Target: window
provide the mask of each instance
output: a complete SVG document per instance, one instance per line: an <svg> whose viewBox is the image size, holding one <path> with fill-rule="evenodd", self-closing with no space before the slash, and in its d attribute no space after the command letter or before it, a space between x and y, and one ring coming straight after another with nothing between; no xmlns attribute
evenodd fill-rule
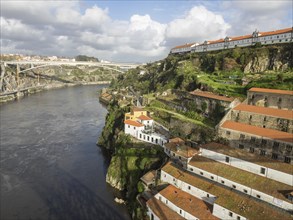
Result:
<svg viewBox="0 0 293 220"><path fill-rule="evenodd" d="M149 141L149 136L147 136L147 141Z"/></svg>
<svg viewBox="0 0 293 220"><path fill-rule="evenodd" d="M278 158L278 154L274 153L272 153L272 159L273 159L277 160Z"/></svg>
<svg viewBox="0 0 293 220"><path fill-rule="evenodd" d="M279 143L278 142L274 142L273 145L273 149L276 150L279 148Z"/></svg>
<svg viewBox="0 0 293 220"><path fill-rule="evenodd" d="M180 214L182 214L182 210L180 208Z"/></svg>
<svg viewBox="0 0 293 220"><path fill-rule="evenodd" d="M181 160L181 156L179 156L180 161Z"/></svg>
<svg viewBox="0 0 293 220"><path fill-rule="evenodd" d="M168 200L167 199L165 203L168 204Z"/></svg>
<svg viewBox="0 0 293 220"><path fill-rule="evenodd" d="M239 145L239 149L244 149L244 145L240 144Z"/></svg>
<svg viewBox="0 0 293 220"><path fill-rule="evenodd" d="M237 220L240 220L241 219L240 216L237 216Z"/></svg>
<svg viewBox="0 0 293 220"><path fill-rule="evenodd" d="M265 174L266 169L262 167L260 169L260 173L263 174Z"/></svg>
<svg viewBox="0 0 293 220"><path fill-rule="evenodd" d="M256 195L256 197L260 199L262 197L260 195Z"/></svg>
<svg viewBox="0 0 293 220"><path fill-rule="evenodd" d="M250 115L249 118L249 120L252 120L252 115Z"/></svg>
<svg viewBox="0 0 293 220"><path fill-rule="evenodd" d="M262 145L266 145L267 144L267 140L263 139L262 139L261 143Z"/></svg>
<svg viewBox="0 0 293 220"><path fill-rule="evenodd" d="M226 131L226 135L230 136L229 135L232 133L230 131Z"/></svg>
<svg viewBox="0 0 293 220"><path fill-rule="evenodd" d="M151 215L151 220L154 220L154 216L152 212Z"/></svg>
<svg viewBox="0 0 293 220"><path fill-rule="evenodd" d="M267 120L266 116L264 116L263 121L265 122Z"/></svg>
<svg viewBox="0 0 293 220"><path fill-rule="evenodd" d="M245 135L244 134L240 134L240 139L244 139L245 137Z"/></svg>
<svg viewBox="0 0 293 220"><path fill-rule="evenodd" d="M233 213L231 212L229 212L229 216L232 217L233 215Z"/></svg>
<svg viewBox="0 0 293 220"><path fill-rule="evenodd" d="M193 171L193 168L190 168L190 171Z"/></svg>
<svg viewBox="0 0 293 220"><path fill-rule="evenodd" d="M256 137L251 137L251 142L254 143L255 143L256 139Z"/></svg>
<svg viewBox="0 0 293 220"><path fill-rule="evenodd" d="M221 180L221 183L224 184L225 184L225 181Z"/></svg>
<svg viewBox="0 0 293 220"><path fill-rule="evenodd" d="M134 127L134 130L136 130L136 127Z"/></svg>
<svg viewBox="0 0 293 220"><path fill-rule="evenodd" d="M233 188L236 189L236 185L232 185Z"/></svg>
<svg viewBox="0 0 293 220"><path fill-rule="evenodd" d="M212 177L211 175L211 179L214 179L213 175Z"/></svg>
<svg viewBox="0 0 293 220"><path fill-rule="evenodd" d="M130 128L130 125L128 125L128 128Z"/></svg>
<svg viewBox="0 0 293 220"><path fill-rule="evenodd" d="M254 148L252 147L250 147L249 151L250 153L254 153Z"/></svg>
<svg viewBox="0 0 293 220"><path fill-rule="evenodd" d="M175 182L175 178L173 178L174 183Z"/></svg>
<svg viewBox="0 0 293 220"><path fill-rule="evenodd" d="M160 202L162 198L161 197L160 195L159 198Z"/></svg>
<svg viewBox="0 0 293 220"><path fill-rule="evenodd" d="M207 194L207 198L209 198L209 194Z"/></svg>
<svg viewBox="0 0 293 220"><path fill-rule="evenodd" d="M143 139L145 140L145 135L143 135Z"/></svg>
<svg viewBox="0 0 293 220"><path fill-rule="evenodd" d="M292 146L288 145L286 145L286 151L291 152L292 150Z"/></svg>
<svg viewBox="0 0 293 220"><path fill-rule="evenodd" d="M203 175L203 172L200 172L201 175Z"/></svg>
<svg viewBox="0 0 293 220"><path fill-rule="evenodd" d="M140 138L142 138L142 134L140 134Z"/></svg>
<svg viewBox="0 0 293 220"><path fill-rule="evenodd" d="M229 157L226 156L225 161L225 162L229 163Z"/></svg>
<svg viewBox="0 0 293 220"><path fill-rule="evenodd" d="M291 158L286 156L285 157L284 162L289 163L291 163Z"/></svg>
<svg viewBox="0 0 293 220"><path fill-rule="evenodd" d="M191 188L191 186L188 186L188 190L192 189Z"/></svg>
<svg viewBox="0 0 293 220"><path fill-rule="evenodd" d="M173 156L175 156L175 153L173 153Z"/></svg>
<svg viewBox="0 0 293 220"><path fill-rule="evenodd" d="M265 156L266 155L266 151L264 150L260 150L260 154L261 156Z"/></svg>
<svg viewBox="0 0 293 220"><path fill-rule="evenodd" d="M245 193L249 192L245 189L242 191Z"/></svg>

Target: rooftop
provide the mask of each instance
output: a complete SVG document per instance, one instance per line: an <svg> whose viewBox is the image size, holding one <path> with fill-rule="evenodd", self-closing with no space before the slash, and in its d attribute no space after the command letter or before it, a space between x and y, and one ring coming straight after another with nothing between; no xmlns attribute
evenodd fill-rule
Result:
<svg viewBox="0 0 293 220"><path fill-rule="evenodd" d="M139 127L143 127L144 125L138 122L131 120L125 120L124 123L132 126Z"/></svg>
<svg viewBox="0 0 293 220"><path fill-rule="evenodd" d="M274 89L260 88L256 88L254 87L248 90L250 92L254 92L269 93L277 94L288 95L293 95L293 91L287 90L280 90Z"/></svg>
<svg viewBox="0 0 293 220"><path fill-rule="evenodd" d="M266 36L279 34L292 32L292 27L288 28L287 28L274 31L263 32L259 32L260 36Z"/></svg>
<svg viewBox="0 0 293 220"><path fill-rule="evenodd" d="M177 188L172 185L170 185L158 193L160 194L166 198L178 207L184 210L194 216L200 219L209 220L209 219L213 220L217 220L218 218L212 215L211 211L211 207L207 206L207 205L204 201L197 198Z"/></svg>
<svg viewBox="0 0 293 220"><path fill-rule="evenodd" d="M287 192L293 189L291 186L272 180L268 178L239 169L232 166L228 165L197 155L195 155L189 163L190 165L209 172L235 182L249 187L255 189L259 191L275 197L286 201L292 203L292 201L288 200L285 194L280 192Z"/></svg>
<svg viewBox="0 0 293 220"><path fill-rule="evenodd" d="M140 115L138 118L138 119L143 120L153 120L153 119L145 115Z"/></svg>
<svg viewBox="0 0 293 220"><path fill-rule="evenodd" d="M220 153L229 156L237 158L254 163L258 164L264 167L266 167L283 172L290 174L293 174L293 165L275 160L252 153L247 152L247 151L236 148L231 147L217 143L213 142L200 146L202 148Z"/></svg>
<svg viewBox="0 0 293 220"><path fill-rule="evenodd" d="M142 108L137 107L133 107L130 109L134 112L139 111L147 111Z"/></svg>
<svg viewBox="0 0 293 220"><path fill-rule="evenodd" d="M283 212L279 211L264 203L255 201L254 199L250 199L248 196L242 195L233 191L217 185L201 178L191 174L181 168L177 167L174 164L168 163L161 169L175 178L176 178L193 186L211 194L217 197L215 203L229 210L247 218L251 220L253 219L257 220L259 219L274 220L278 219L287 220L291 219L290 214Z"/></svg>
<svg viewBox="0 0 293 220"><path fill-rule="evenodd" d="M244 111L248 112L260 114L275 117L289 119L289 120L293 120L293 111L289 110L277 109L273 108L269 108L257 106L252 105L240 104L233 109L234 110Z"/></svg>
<svg viewBox="0 0 293 220"><path fill-rule="evenodd" d="M154 170L148 172L140 178L144 183L148 184L153 182L154 180L156 175L156 171Z"/></svg>
<svg viewBox="0 0 293 220"><path fill-rule="evenodd" d="M195 149L184 144L186 143L182 142L170 142L165 144L165 147L171 151L174 152L179 155L186 158L189 158L196 154L198 151Z"/></svg>
<svg viewBox="0 0 293 220"><path fill-rule="evenodd" d="M254 126L237 122L231 121L225 121L221 126L221 128L229 129L232 130L246 133L251 134L256 136L265 137L274 140L290 143L293 143L293 135L290 133L280 131L271 129Z"/></svg>
<svg viewBox="0 0 293 220"><path fill-rule="evenodd" d="M169 138L169 142L174 143L184 143L185 141L178 137L170 139Z"/></svg>
<svg viewBox="0 0 293 220"><path fill-rule="evenodd" d="M188 43L186 44L177 46L171 49L178 49L182 48L191 47L197 43Z"/></svg>
<svg viewBox="0 0 293 220"><path fill-rule="evenodd" d="M201 91L197 90L190 92L190 94L203 97L208 98L224 101L228 102L232 102L234 99L229 97L217 95L210 92Z"/></svg>
<svg viewBox="0 0 293 220"><path fill-rule="evenodd" d="M160 220L184 220L184 218L182 217L174 211L172 210L163 203L155 198L155 197L152 198L147 201L147 203L148 207L152 210L157 217L159 217Z"/></svg>

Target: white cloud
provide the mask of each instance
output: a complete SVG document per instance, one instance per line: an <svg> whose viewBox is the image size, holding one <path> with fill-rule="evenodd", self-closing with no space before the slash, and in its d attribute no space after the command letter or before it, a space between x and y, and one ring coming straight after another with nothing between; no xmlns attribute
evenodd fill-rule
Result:
<svg viewBox="0 0 293 220"><path fill-rule="evenodd" d="M114 20L110 15L111 8L102 8L96 5L87 6L77 1L16 1L1 1L1 53L19 53L24 52L44 55L75 56L79 54L86 54L103 59L132 62L139 61L145 62L163 58L167 55L171 47L190 42L201 42L225 37L229 33L234 34L251 33L255 28L269 30L286 24L285 19L288 14L290 3L283 1L267 1L264 5L262 1L241 2L241 1L222 2L220 12L209 6L195 6L191 8L183 15L179 16L173 11L175 19L167 23L155 21L149 14L142 15L137 13L132 15L129 19L121 20Z"/></svg>
<svg viewBox="0 0 293 220"><path fill-rule="evenodd" d="M184 17L177 19L173 20L168 26L167 31L167 37L171 39L181 39L179 38L188 39L190 43L195 41L200 42L211 39L215 39L226 36L227 30L231 27L228 23L224 21L223 17L220 15L208 10L208 9L203 6L194 6Z"/></svg>

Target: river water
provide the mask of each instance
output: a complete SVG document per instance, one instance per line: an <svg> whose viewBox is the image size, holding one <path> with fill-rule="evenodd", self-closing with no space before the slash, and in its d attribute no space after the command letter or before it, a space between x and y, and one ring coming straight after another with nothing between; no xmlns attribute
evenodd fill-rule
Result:
<svg viewBox="0 0 293 220"><path fill-rule="evenodd" d="M101 151L96 145L97 138L101 133L107 111L98 101L97 90L104 86L79 86L41 92L14 102L5 104L0 106L1 126L0 124L1 144L0 152L1 158L0 164L1 184L1 220L17 219L24 220L48 219L66 220L129 219L125 206L116 204L111 187L106 184L105 179L108 162Z"/></svg>

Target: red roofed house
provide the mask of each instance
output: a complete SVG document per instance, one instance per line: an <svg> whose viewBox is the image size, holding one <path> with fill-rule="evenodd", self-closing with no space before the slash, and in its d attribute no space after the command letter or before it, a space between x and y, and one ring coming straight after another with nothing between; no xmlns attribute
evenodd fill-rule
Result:
<svg viewBox="0 0 293 220"><path fill-rule="evenodd" d="M143 131L144 129L144 125L136 121L130 120L125 120L124 123L124 130L125 134L130 134L132 136L137 137L139 131Z"/></svg>

